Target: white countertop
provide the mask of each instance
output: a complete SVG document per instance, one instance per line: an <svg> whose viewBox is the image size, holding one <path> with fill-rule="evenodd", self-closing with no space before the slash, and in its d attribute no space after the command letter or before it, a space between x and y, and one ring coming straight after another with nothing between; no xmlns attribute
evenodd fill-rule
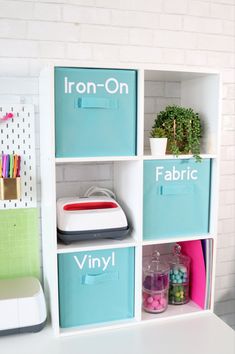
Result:
<svg viewBox="0 0 235 354"><path fill-rule="evenodd" d="M198 316L187 317L140 325L97 333L74 336L69 336L57 338L53 336L52 330L49 325L39 333L14 335L0 337L0 353L3 354L106 354L168 354L172 353L177 354L235 354L235 332L217 317L211 313Z"/></svg>

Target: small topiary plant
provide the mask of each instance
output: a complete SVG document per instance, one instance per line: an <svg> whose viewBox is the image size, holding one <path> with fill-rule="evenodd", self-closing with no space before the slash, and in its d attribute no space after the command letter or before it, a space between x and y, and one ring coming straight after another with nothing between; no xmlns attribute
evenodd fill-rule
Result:
<svg viewBox="0 0 235 354"><path fill-rule="evenodd" d="M180 154L192 154L197 161L201 161L200 152L200 140L202 133L202 129L200 119L198 113L195 113L192 108L186 108L175 105L167 106L164 111L160 112L154 122L153 129L158 128L163 128L165 132L168 139L168 152L177 156Z"/></svg>

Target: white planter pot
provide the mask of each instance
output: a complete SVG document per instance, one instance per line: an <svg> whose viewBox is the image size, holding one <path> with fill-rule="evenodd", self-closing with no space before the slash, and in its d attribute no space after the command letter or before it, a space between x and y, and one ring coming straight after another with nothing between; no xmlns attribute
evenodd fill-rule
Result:
<svg viewBox="0 0 235 354"><path fill-rule="evenodd" d="M151 154L155 156L165 155L166 151L167 142L167 138L150 138L150 142Z"/></svg>

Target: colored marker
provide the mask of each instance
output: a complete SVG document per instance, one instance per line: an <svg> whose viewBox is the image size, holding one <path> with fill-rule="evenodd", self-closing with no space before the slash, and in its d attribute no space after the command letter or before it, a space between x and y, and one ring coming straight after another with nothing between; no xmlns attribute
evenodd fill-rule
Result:
<svg viewBox="0 0 235 354"><path fill-rule="evenodd" d="M14 155L14 165L13 174L13 178L16 178L17 168L17 162L18 156L16 155Z"/></svg>
<svg viewBox="0 0 235 354"><path fill-rule="evenodd" d="M21 156L18 156L17 165L17 170L16 177L20 177L20 170Z"/></svg>
<svg viewBox="0 0 235 354"><path fill-rule="evenodd" d="M9 173L10 161L10 156L8 153L6 156L6 170L5 177L8 178L9 177Z"/></svg>
<svg viewBox="0 0 235 354"><path fill-rule="evenodd" d="M6 155L3 154L2 157L2 174L3 178L5 178L6 168Z"/></svg>
<svg viewBox="0 0 235 354"><path fill-rule="evenodd" d="M13 176L13 159L14 159L13 155L10 155L10 162L9 177L12 178Z"/></svg>

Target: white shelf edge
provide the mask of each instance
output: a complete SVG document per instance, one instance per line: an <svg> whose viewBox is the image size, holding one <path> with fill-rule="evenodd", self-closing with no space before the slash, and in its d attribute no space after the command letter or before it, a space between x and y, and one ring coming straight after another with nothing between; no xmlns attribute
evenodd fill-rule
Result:
<svg viewBox="0 0 235 354"><path fill-rule="evenodd" d="M130 319L121 320L106 322L90 325L85 326L73 327L65 329L61 328L59 330L59 336L64 337L64 336L77 335L87 333L103 331L111 330L120 328L127 327L135 325L139 323L135 318L128 318Z"/></svg>
<svg viewBox="0 0 235 354"><path fill-rule="evenodd" d="M76 252L97 250L105 249L120 248L136 247L137 245L137 241L130 237L127 238L123 240L106 240L82 241L74 243L67 245L60 243L57 244L57 254Z"/></svg>
<svg viewBox="0 0 235 354"><path fill-rule="evenodd" d="M55 158L55 163L58 164L74 163L83 162L103 162L108 161L106 162L125 161L137 161L141 158L138 156L101 156L99 157L84 157L64 158Z"/></svg>
<svg viewBox="0 0 235 354"><path fill-rule="evenodd" d="M141 322L146 322L164 320L168 319L169 320L174 318L178 318L182 316L186 316L194 314L204 313L209 311L210 313L211 311L212 310L203 309L201 308L191 300L190 299L189 303L182 305L168 305L168 307L166 311L162 313L157 314L153 314L142 311L142 317Z"/></svg>
<svg viewBox="0 0 235 354"><path fill-rule="evenodd" d="M125 327L138 326L140 325L154 323L152 322L170 321L184 317L193 316L201 316L213 312L210 310L206 310L199 308L192 300L188 304L175 306L173 305L169 305L167 311L161 314L149 314L145 312L142 312L142 319L139 321L134 318L130 319L116 321L106 322L103 323L84 326L75 327L67 328L68 329L59 328L59 336L62 337L74 335L82 335L88 333L98 332L117 329ZM166 316L167 312L171 306L175 308L173 315L172 312Z"/></svg>
<svg viewBox="0 0 235 354"><path fill-rule="evenodd" d="M58 164L77 163L82 162L86 163L87 162L101 162L130 161L138 161L143 159L144 160L164 160L173 159L177 160L185 159L189 159L193 158L193 155L189 154L185 155L179 155L178 157L174 155L168 154L159 156L155 156L151 155L149 152L143 155L133 156L113 156L91 157L85 157L63 158L55 158L55 163ZM200 155L203 159L208 158L213 158L213 159L217 158L217 154L200 154Z"/></svg>
<svg viewBox="0 0 235 354"><path fill-rule="evenodd" d="M185 73L190 74L197 74L197 78L198 77L209 75L218 75L222 72L218 69L212 68L212 69L205 66L195 67L195 65L187 65L187 67L174 67L170 64L148 63L146 66L146 63L137 63L139 64L131 63L126 63L114 62L110 63L110 61L106 62L103 61L98 63L97 62L98 68L109 69L114 69L135 70L139 71L140 70L144 70L144 72L155 71L159 72L185 74ZM97 68L93 61L87 61L85 63L76 59L71 61L72 60L63 60L63 63L59 64L49 64L45 67L51 69L58 67L64 67L87 68Z"/></svg>
<svg viewBox="0 0 235 354"><path fill-rule="evenodd" d="M167 160L172 159L174 160L189 159L193 158L193 155L190 154L186 155L179 155L178 157L174 155L169 154L158 156L154 156L149 154L145 154L143 157L144 160ZM215 158L218 156L215 154L201 154L199 155L203 158L201 159L211 158Z"/></svg>
<svg viewBox="0 0 235 354"><path fill-rule="evenodd" d="M142 241L142 245L144 246L149 245L160 244L173 243L177 242L190 241L206 239L213 239L216 237L209 233L208 234L204 234L193 236L186 236L182 237L178 236L178 237L162 239L144 240Z"/></svg>

